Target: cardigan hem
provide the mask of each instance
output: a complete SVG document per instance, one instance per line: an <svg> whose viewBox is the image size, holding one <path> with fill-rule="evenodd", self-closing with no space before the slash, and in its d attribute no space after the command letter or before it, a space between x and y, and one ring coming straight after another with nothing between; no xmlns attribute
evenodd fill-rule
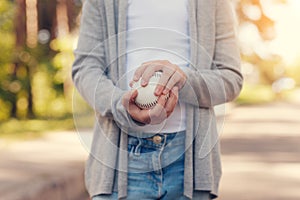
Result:
<svg viewBox="0 0 300 200"><path fill-rule="evenodd" d="M212 187L208 186L204 186L200 187L194 188L194 190L199 191L206 191L210 192L210 195L212 199L214 199L218 197L218 193L217 189L213 189Z"/></svg>
<svg viewBox="0 0 300 200"><path fill-rule="evenodd" d="M104 186L102 185L101 187L96 190L90 191L92 190L88 191L90 198L103 194L112 194L113 191L112 190L111 185L104 185Z"/></svg>

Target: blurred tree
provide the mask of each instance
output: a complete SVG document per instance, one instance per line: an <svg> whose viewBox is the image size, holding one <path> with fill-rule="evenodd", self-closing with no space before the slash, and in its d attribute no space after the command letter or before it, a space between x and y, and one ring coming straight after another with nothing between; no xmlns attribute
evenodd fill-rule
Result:
<svg viewBox="0 0 300 200"><path fill-rule="evenodd" d="M300 86L300 57L299 59L295 61L295 63L288 67L287 71L287 75L288 77L292 77L295 81L298 87Z"/></svg>
<svg viewBox="0 0 300 200"><path fill-rule="evenodd" d="M49 107L58 98L63 99L65 85L64 80L56 81L55 78L63 69L54 65L58 62L53 62L54 57L66 49L58 49L52 48L52 42L60 38L67 37L76 26L76 17L79 13L81 4L76 0L0 0L0 35L1 39L0 60L0 77L0 121L9 117L22 118L29 118L38 116L42 117L53 116L53 112ZM41 106L46 108L38 110ZM42 100L44 104L39 104ZM62 116L64 111L60 111ZM44 113L38 111L45 111Z"/></svg>
<svg viewBox="0 0 300 200"><path fill-rule="evenodd" d="M14 30L14 25L13 21L15 13L15 8L14 4L10 1L6 0L1 0L0 5L0 39L1 37L0 44L1 48L0 49L0 69L1 67L0 74L0 120L5 119L10 116L10 112L14 109L13 106L16 100L15 95L19 90L20 86L19 82L13 79L13 75L15 72L13 65L11 65L11 60L13 56L13 51L15 43Z"/></svg>
<svg viewBox="0 0 300 200"><path fill-rule="evenodd" d="M275 35L274 25L274 21L269 17L268 17L263 8L263 3L267 1L265 0L235 0L238 17L241 23L250 22L256 25L263 39L266 40L274 39ZM272 3L286 3L286 0L271 0Z"/></svg>
<svg viewBox="0 0 300 200"><path fill-rule="evenodd" d="M251 52L247 49L242 53L242 57L244 62L251 63L251 66L255 66L258 71L259 71L261 83L268 84L272 84L276 80L281 77L284 73L284 67L282 64L282 58L278 55L273 55L268 52L267 46L269 41L273 40L276 36L276 32L274 27L275 23L267 14L266 9L267 4L283 4L287 2L287 0L268 0L270 1L262 0L234 0L235 5L239 21L240 29L247 27L249 29L244 32L247 32L247 37L257 37L258 42L251 45L258 45L256 46L252 46ZM246 40L254 40L251 38L243 38ZM249 49L249 44L246 44L247 48ZM254 35L258 31L258 36ZM256 30L253 30L253 24L254 26Z"/></svg>

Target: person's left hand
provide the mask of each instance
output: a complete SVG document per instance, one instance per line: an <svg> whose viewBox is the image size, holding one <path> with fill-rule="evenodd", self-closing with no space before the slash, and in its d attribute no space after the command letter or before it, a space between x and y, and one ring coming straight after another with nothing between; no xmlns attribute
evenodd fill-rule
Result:
<svg viewBox="0 0 300 200"><path fill-rule="evenodd" d="M155 95L159 96L163 93L165 95L169 93L174 86L177 86L179 90L183 87L186 81L187 77L185 73L175 64L172 64L170 61L166 60L155 60L153 61L145 62L136 70L134 75L133 80L130 84L132 87L133 82L134 82L138 81L141 77L142 81L141 82L142 86L146 86L147 85L150 78L156 71L162 71L162 76L160 79L155 91Z"/></svg>
<svg viewBox="0 0 300 200"><path fill-rule="evenodd" d="M138 95L138 91L136 90L132 90L125 93L122 98L122 103L131 117L135 120L141 123L146 124L151 124L153 125L162 123L166 118L170 116L174 109L177 103L178 99L178 89L176 86L171 90L169 98L166 98L166 95L162 95L158 98L158 102L156 106L155 107L149 110L144 110L139 108L135 103L135 99Z"/></svg>

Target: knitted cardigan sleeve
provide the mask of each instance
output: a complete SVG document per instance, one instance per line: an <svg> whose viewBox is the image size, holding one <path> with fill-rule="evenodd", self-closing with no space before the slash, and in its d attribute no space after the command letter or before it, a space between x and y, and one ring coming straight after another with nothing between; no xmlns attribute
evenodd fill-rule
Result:
<svg viewBox="0 0 300 200"><path fill-rule="evenodd" d="M206 28L211 30L202 30L202 32L210 31L215 34L211 38L199 42L198 46L201 51L205 51L204 44L214 44L213 50L212 54L205 52L208 58L200 60L196 64L201 66L192 67L185 69L188 79L185 85L180 92L180 101L190 104L194 106L208 108L220 104L234 100L240 93L242 86L243 78L240 69L240 57L235 33L233 11L228 0L217 0L215 10L214 16L211 16L213 25L211 25L201 28ZM208 15L205 20L210 20Z"/></svg>
<svg viewBox="0 0 300 200"><path fill-rule="evenodd" d="M103 1L95 0L86 0L83 6L78 44L74 53L75 55L75 60L72 67L72 76L75 87L88 104L94 109L94 111L102 116L113 119L121 127L125 130L129 128L133 129L142 125L132 119L122 104L122 97L126 91L122 89L113 82L111 76L115 76L108 73L109 64L107 62L107 57L109 53L106 46L110 39L107 37L107 26L113 26L113 24L107 24L105 16L101 9L104 5Z"/></svg>

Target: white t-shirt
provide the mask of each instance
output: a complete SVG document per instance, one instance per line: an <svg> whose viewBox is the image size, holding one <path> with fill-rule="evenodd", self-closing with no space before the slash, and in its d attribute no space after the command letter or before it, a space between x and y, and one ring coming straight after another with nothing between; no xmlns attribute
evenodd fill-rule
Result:
<svg viewBox="0 0 300 200"><path fill-rule="evenodd" d="M127 18L127 65L126 63L127 70L128 84L132 79L135 69L139 67L144 62L154 60L168 60L182 68L187 67L190 53L188 14L188 0L128 0L129 4ZM185 105L179 102L176 107L173 113L166 119L164 123L157 125L148 125L141 127L141 131L149 133L155 133L159 132L164 133L169 133L181 131L186 129L185 116Z"/></svg>

